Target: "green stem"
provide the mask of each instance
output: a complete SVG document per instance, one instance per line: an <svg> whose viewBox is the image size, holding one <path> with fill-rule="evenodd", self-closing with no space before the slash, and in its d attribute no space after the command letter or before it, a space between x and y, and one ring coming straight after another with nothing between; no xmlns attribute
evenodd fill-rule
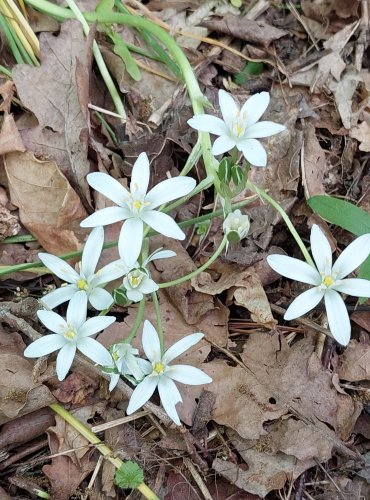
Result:
<svg viewBox="0 0 370 500"><path fill-rule="evenodd" d="M154 291L151 295L156 315L157 331L160 343L161 352L161 356L163 356L164 352L164 334L161 316L160 308L157 293Z"/></svg>
<svg viewBox="0 0 370 500"><path fill-rule="evenodd" d="M105 63L98 45L94 39L93 44L93 53L100 72L107 88L111 96L115 106L117 112L120 116L121 122L126 123L126 115L124 107L118 92ZM85 36L87 37L90 31L89 26L80 10L73 0L66 0L67 3L71 10L74 14L77 20L81 23Z"/></svg>
<svg viewBox="0 0 370 500"><path fill-rule="evenodd" d="M8 43L12 53L17 63L20 64L24 63L23 57L22 56L15 41L12 30L10 29L9 25L6 20L6 19L2 13L0 13L0 27L2 31L3 31Z"/></svg>
<svg viewBox="0 0 370 500"><path fill-rule="evenodd" d="M43 263L40 260L28 263L18 264L10 266L0 266L0 277L14 272L25 271L30 269L44 267ZM183 228L204 222L223 215L223 209L218 209L216 211L194 218L179 223L178 225ZM81 256L82 251L74 251L60 255L59 258L66 260ZM256 199L252 197L232 205L232 209L237 209L247 205ZM106 249L117 247L118 241L112 241L104 244L103 248ZM17 238L25 238L23 241L36 241L38 240L30 235L26 235ZM2 244L15 242L10 238L15 238L17 237L10 237L0 243ZM154 231L148 233L148 237L157 234ZM169 210L173 206L168 206L165 211Z"/></svg>
<svg viewBox="0 0 370 500"><path fill-rule="evenodd" d="M112 24L121 24L144 30L155 36L160 42L164 44L181 70L188 92L195 116L204 112L203 103L207 102L200 89L199 85L192 68L187 58L182 50L168 33L160 27L148 20L142 17L127 14L115 13L103 13L87 12L83 15L88 22L96 22ZM219 190L219 180L217 176L218 163L211 152L211 142L209 133L201 132L199 134L202 150L203 158L208 177L213 181L217 191ZM67 18L73 18L74 14L69 10L53 4L45 0L25 0L27 4L50 15Z"/></svg>
<svg viewBox="0 0 370 500"><path fill-rule="evenodd" d="M11 71L4 66L0 64L0 73L1 73L6 76L10 78L12 78L12 74Z"/></svg>
<svg viewBox="0 0 370 500"><path fill-rule="evenodd" d="M139 303L139 304L135 321L132 327L129 336L123 341L126 343L131 343L131 342L136 335L139 328L142 322L145 306L145 295L142 300Z"/></svg>
<svg viewBox="0 0 370 500"><path fill-rule="evenodd" d="M292 235L297 243L305 258L308 264L314 267L316 267L307 249L302 240L291 221L289 217L279 203L277 202L271 197L262 189L259 188L250 181L248 179L247 183L247 187L254 191L262 198L268 202L272 207L276 209L283 219Z"/></svg>
<svg viewBox="0 0 370 500"><path fill-rule="evenodd" d="M201 266L191 273L182 277L172 281L159 284L159 288L166 288L177 285L192 279L205 270L219 257L225 247L227 243L227 238L225 235L219 246L215 252L206 263Z"/></svg>
<svg viewBox="0 0 370 500"><path fill-rule="evenodd" d="M107 446L86 426L61 406L61 405L55 403L50 405L50 408L61 417L75 429L88 441L95 446L98 451L111 463L118 469L125 463L120 459L113 456L112 450ZM137 488L148 500L161 500L157 496L145 483L141 483Z"/></svg>

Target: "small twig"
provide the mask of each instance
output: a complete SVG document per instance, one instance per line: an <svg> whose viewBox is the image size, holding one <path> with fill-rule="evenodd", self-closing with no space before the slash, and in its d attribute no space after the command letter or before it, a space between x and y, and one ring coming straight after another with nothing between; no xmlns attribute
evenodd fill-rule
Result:
<svg viewBox="0 0 370 500"><path fill-rule="evenodd" d="M183 458L183 461L185 465L188 469L201 492L205 500L212 500L212 497L209 492L203 480L191 460L187 458Z"/></svg>
<svg viewBox="0 0 370 500"><path fill-rule="evenodd" d="M120 425L122 425L129 422L150 414L150 411L146 410L144 411L138 412L132 415L131 415L124 417L108 422L95 426L91 427L92 432L96 433L110 429Z"/></svg>

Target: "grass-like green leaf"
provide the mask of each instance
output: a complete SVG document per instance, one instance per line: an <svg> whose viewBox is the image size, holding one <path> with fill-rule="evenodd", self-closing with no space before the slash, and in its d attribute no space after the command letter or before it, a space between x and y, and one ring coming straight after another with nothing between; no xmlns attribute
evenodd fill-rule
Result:
<svg viewBox="0 0 370 500"><path fill-rule="evenodd" d="M125 65L126 70L131 77L136 81L141 81L141 73L139 68L135 60L132 56L129 50L119 34L112 31L109 35L114 45L114 53L118 55L122 60Z"/></svg>

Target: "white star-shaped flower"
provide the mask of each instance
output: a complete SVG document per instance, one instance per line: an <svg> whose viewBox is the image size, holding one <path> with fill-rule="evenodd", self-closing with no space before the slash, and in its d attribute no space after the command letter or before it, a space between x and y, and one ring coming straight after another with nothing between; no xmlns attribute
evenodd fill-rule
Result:
<svg viewBox="0 0 370 500"><path fill-rule="evenodd" d="M231 150L235 147L242 152L247 161L252 165L265 167L267 163L267 157L265 149L257 139L272 136L285 130L285 126L269 121L258 121L267 108L270 100L270 96L268 92L263 92L255 94L249 98L241 108L229 93L221 89L218 94L219 98L219 104L223 119L207 114L199 114L188 120L188 124L193 128L199 131L211 133L219 136L214 143L212 149L213 155L219 155Z"/></svg>
<svg viewBox="0 0 370 500"><path fill-rule="evenodd" d="M291 303L283 318L287 320L291 320L303 315L312 309L324 298L330 331L335 339L342 345L347 345L350 339L351 329L348 313L344 302L339 292L358 297L370 297L370 280L351 278L343 279L357 268L370 255L370 234L363 235L355 239L341 254L332 266L332 254L329 242L318 225L313 225L311 232L311 251L317 268L297 259L282 255L270 255L267 259L268 263L276 272L288 278L315 286L301 294Z"/></svg>
<svg viewBox="0 0 370 500"><path fill-rule="evenodd" d="M66 282L61 287L42 297L41 302L48 308L52 309L64 302L69 300L77 293L81 291L85 293L89 301L94 308L98 310L103 310L109 308L113 302L113 298L103 287L109 282L121 277L124 273L121 268L111 263L107 265L100 270L95 272L96 267L102 251L104 240L104 231L102 227L96 227L92 231L86 241L79 266L79 273L74 269L65 261L56 256L46 253L39 253L38 256L45 266L53 273Z"/></svg>
<svg viewBox="0 0 370 500"><path fill-rule="evenodd" d="M127 262L131 264L137 260L141 250L144 228L144 223L159 233L175 239L183 240L186 236L176 223L170 216L155 209L168 202L189 194L194 188L196 184L195 180L189 177L181 176L164 180L147 192L149 183L150 174L149 161L146 153L141 153L133 166L130 187L129 191L109 175L104 173L92 173L87 176L87 180L90 186L118 205L114 207L109 207L99 210L81 222L81 227L92 227L110 224L124 220L119 239L124 248Z"/></svg>
<svg viewBox="0 0 370 500"><path fill-rule="evenodd" d="M146 375L142 382L140 382L133 392L127 410L128 415L133 413L149 400L157 387L158 389L161 401L166 412L176 425L181 425L180 420L175 408L177 403L182 402L180 393L174 381L189 385L200 385L212 382L212 379L200 369L187 365L169 365L173 360L202 339L204 335L201 333L194 333L183 338L171 346L162 356L161 351L159 338L157 332L151 323L147 319L144 323L142 338L142 343L144 351L149 361L142 360L141 367Z"/></svg>
<svg viewBox="0 0 370 500"><path fill-rule="evenodd" d="M86 294L82 292L77 292L71 299L68 305L67 311L66 320L56 313L51 311L41 310L37 312L38 318L52 333L44 336L31 343L24 351L24 356L32 358L40 357L51 353L57 350L60 350L57 356L56 369L57 375L59 380L63 380L66 376L72 364L77 349L97 364L104 366L108 366L112 364L112 358L108 350L97 341L89 337L101 331L102 331L114 322L116 318L111 316L98 316L86 320L87 308L87 298Z"/></svg>
<svg viewBox="0 0 370 500"><path fill-rule="evenodd" d="M109 386L109 392L114 389L118 382L121 374L125 376L126 375L133 376L136 380L140 380L144 377L144 373L141 369L139 364L142 360L136 356L139 354L138 349L132 347L130 343L121 342L112 346L111 349L112 357L114 362L114 366L119 373L110 373L111 380Z"/></svg>

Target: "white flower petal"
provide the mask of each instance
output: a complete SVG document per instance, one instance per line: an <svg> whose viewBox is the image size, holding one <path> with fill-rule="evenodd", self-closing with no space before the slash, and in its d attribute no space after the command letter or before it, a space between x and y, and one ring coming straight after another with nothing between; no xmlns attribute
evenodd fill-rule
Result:
<svg viewBox="0 0 370 500"><path fill-rule="evenodd" d="M185 176L180 176L167 179L159 183L151 189L145 198L145 203L150 203L149 208L151 210L165 203L187 195L195 188L197 182L193 178Z"/></svg>
<svg viewBox="0 0 370 500"><path fill-rule="evenodd" d="M159 250L154 251L144 262L144 268L150 262L154 260L168 258L175 257L177 253L173 252L175 251L158 249Z"/></svg>
<svg viewBox="0 0 370 500"><path fill-rule="evenodd" d="M265 149L259 141L255 139L247 139L241 141L237 143L238 150L241 150L244 156L249 163L254 166L261 167L265 167L267 163L267 155Z"/></svg>
<svg viewBox="0 0 370 500"><path fill-rule="evenodd" d="M228 133L228 129L226 125L223 120L214 116L206 114L199 114L188 120L188 125L193 128L199 131L211 133L217 135L223 135Z"/></svg>
<svg viewBox="0 0 370 500"><path fill-rule="evenodd" d="M333 274L337 274L337 279L342 279L353 271L362 264L365 259L369 256L370 252L370 234L365 234L355 239L341 254L333 266L332 271Z"/></svg>
<svg viewBox="0 0 370 500"><path fill-rule="evenodd" d="M249 126L247 129L244 137L248 139L249 138L263 138L271 136L279 133L285 130L287 128L284 126L273 122L267 121L262 121Z"/></svg>
<svg viewBox="0 0 370 500"><path fill-rule="evenodd" d="M74 283L78 280L80 276L67 262L53 255L46 253L39 253L38 256L42 263L51 271L60 278L68 283Z"/></svg>
<svg viewBox="0 0 370 500"><path fill-rule="evenodd" d="M78 330L78 337L81 338L93 335L103 330L115 322L116 318L112 316L97 316L87 320Z"/></svg>
<svg viewBox="0 0 370 500"><path fill-rule="evenodd" d="M173 420L176 425L181 425L181 423L175 407L178 402L182 401L181 396L176 386L172 380L164 376L159 378L158 387L161 402L165 410L169 417Z"/></svg>
<svg viewBox="0 0 370 500"><path fill-rule="evenodd" d="M353 278L345 279L340 281L331 288L339 292L358 297L370 297L370 281L365 279Z"/></svg>
<svg viewBox="0 0 370 500"><path fill-rule="evenodd" d="M114 300L110 293L102 288L97 287L88 295L88 299L91 305L97 310L101 311L107 309L113 304Z"/></svg>
<svg viewBox="0 0 370 500"><path fill-rule="evenodd" d="M257 122L262 115L266 110L268 106L270 100L270 96L268 92L262 92L253 95L248 99L241 109L240 116L245 120L248 127L253 124Z"/></svg>
<svg viewBox="0 0 370 500"><path fill-rule="evenodd" d="M311 252L319 272L329 275L331 274L332 260L332 253L330 245L326 237L318 225L314 224L311 230L310 240L311 246Z"/></svg>
<svg viewBox="0 0 370 500"><path fill-rule="evenodd" d="M130 301L135 302L140 302L143 298L144 296L142 292L138 290L128 290L127 288L126 293L127 297Z"/></svg>
<svg viewBox="0 0 370 500"><path fill-rule="evenodd" d="M288 308L284 316L284 320L291 320L296 318L302 316L315 307L321 301L323 297L325 292L321 290L320 291L318 287L314 287L304 292L297 297L291 304Z"/></svg>
<svg viewBox="0 0 370 500"><path fill-rule="evenodd" d="M128 266L124 263L122 259L117 260L112 262L108 264L101 269L95 274L94 278L91 283L92 286L99 286L105 284L115 280L121 277L129 271Z"/></svg>
<svg viewBox="0 0 370 500"><path fill-rule="evenodd" d="M91 227L102 226L115 223L126 219L132 215L130 210L126 206L125 208L119 207L113 206L115 207L108 207L97 211L83 220L80 224L81 227Z"/></svg>
<svg viewBox="0 0 370 500"><path fill-rule="evenodd" d="M144 277L140 285L139 290L144 294L148 294L158 290L159 287L158 286L152 279L148 277Z"/></svg>
<svg viewBox="0 0 370 500"><path fill-rule="evenodd" d="M26 348L24 352L24 356L32 358L39 357L49 354L63 347L67 341L63 336L56 334L48 334L38 339L33 342Z"/></svg>
<svg viewBox="0 0 370 500"><path fill-rule="evenodd" d="M229 93L222 89L220 89L218 93L219 103L223 119L226 124L229 128L232 128L232 125L236 118L238 117L240 109L239 105Z"/></svg>
<svg viewBox="0 0 370 500"><path fill-rule="evenodd" d="M138 218L131 218L126 220L122 227L119 238L118 244L120 257L124 262L130 268L134 265L138 258L140 254L143 240L143 233L144 229L142 220Z"/></svg>
<svg viewBox="0 0 370 500"><path fill-rule="evenodd" d="M129 371L135 378L136 380L140 380L143 376L144 374L140 367L139 366L137 358L134 357L136 356L131 355L127 355L125 359L126 364Z"/></svg>
<svg viewBox="0 0 370 500"><path fill-rule="evenodd" d="M112 359L111 355L107 349L101 344L97 340L86 337L79 340L77 344L77 348L87 357L96 363L102 366L110 366L112 363Z"/></svg>
<svg viewBox="0 0 370 500"><path fill-rule="evenodd" d="M122 186L119 182L106 173L97 172L95 173L91 173L87 175L87 181L92 188L101 193L107 198L111 200L119 206L123 206L128 199L130 195L126 188Z"/></svg>
<svg viewBox="0 0 370 500"><path fill-rule="evenodd" d="M93 229L87 239L83 251L81 261L81 270L85 278L87 278L94 274L97 264L101 254L104 242L104 230L102 226L98 226Z"/></svg>
<svg viewBox="0 0 370 500"><path fill-rule="evenodd" d="M148 211L142 212L141 217L144 222L157 232L166 236L176 239L181 240L185 239L185 235L184 233L173 219L168 215L164 213L152 210L154 211Z"/></svg>
<svg viewBox="0 0 370 500"><path fill-rule="evenodd" d="M144 359L140 358L137 358L137 362L140 368L145 375L148 375L152 373L153 369L152 364L148 361Z"/></svg>
<svg viewBox="0 0 370 500"><path fill-rule="evenodd" d="M184 337L175 343L170 347L166 351L163 357L163 361L166 365L183 353L191 347L198 343L205 335L201 333L194 333Z"/></svg>
<svg viewBox="0 0 370 500"><path fill-rule="evenodd" d="M142 346L147 358L152 362L157 362L161 361L161 354L160 343L157 331L151 323L150 321L146 320L144 322L142 337Z"/></svg>
<svg viewBox="0 0 370 500"><path fill-rule="evenodd" d="M156 377L151 377L147 376L135 389L130 399L126 412L129 415L133 413L144 405L151 397L155 390L157 386L158 378Z"/></svg>
<svg viewBox="0 0 370 500"><path fill-rule="evenodd" d="M44 296L40 299L40 303L45 306L49 309L53 309L57 306L71 299L78 289L75 285L66 285L68 286L63 286L51 292Z"/></svg>
<svg viewBox="0 0 370 500"><path fill-rule="evenodd" d="M133 166L132 172L131 179L130 189L132 194L138 191L144 195L147 191L149 183L150 174L150 170L149 161L147 154L143 152L138 157Z"/></svg>
<svg viewBox="0 0 370 500"><path fill-rule="evenodd" d="M76 345L73 343L67 342L60 350L57 356L56 365L56 370L59 381L64 380L73 362L74 357L76 352Z"/></svg>
<svg viewBox="0 0 370 500"><path fill-rule="evenodd" d="M87 295L85 291L81 291L74 294L69 303L67 308L66 319L67 323L72 325L78 330L82 324L86 321L87 309Z"/></svg>
<svg viewBox="0 0 370 500"><path fill-rule="evenodd" d="M110 376L109 390L111 393L116 386L117 385L120 378L120 374L111 373Z"/></svg>
<svg viewBox="0 0 370 500"><path fill-rule="evenodd" d="M166 376L181 383L189 385L200 385L212 382L212 379L205 373L201 370L195 367L187 365L174 365L166 372Z"/></svg>
<svg viewBox="0 0 370 500"><path fill-rule="evenodd" d="M45 325L47 329L53 332L60 334L64 332L67 328L67 324L65 320L59 315L52 311L40 310L36 312L40 321Z"/></svg>
<svg viewBox="0 0 370 500"><path fill-rule="evenodd" d="M306 262L284 255L274 254L267 257L267 261L271 268L278 273L290 279L317 286L321 283L321 277L317 270Z"/></svg>
<svg viewBox="0 0 370 500"><path fill-rule="evenodd" d="M232 138L226 135L222 135L216 139L212 147L212 154L215 155L219 155L231 150L232 149L236 146L236 141Z"/></svg>
<svg viewBox="0 0 370 500"><path fill-rule="evenodd" d="M332 334L336 341L342 345L347 345L350 339L351 331L351 326L347 310L344 302L340 294L333 290L328 289L325 294L325 305L328 318L329 327Z"/></svg>

